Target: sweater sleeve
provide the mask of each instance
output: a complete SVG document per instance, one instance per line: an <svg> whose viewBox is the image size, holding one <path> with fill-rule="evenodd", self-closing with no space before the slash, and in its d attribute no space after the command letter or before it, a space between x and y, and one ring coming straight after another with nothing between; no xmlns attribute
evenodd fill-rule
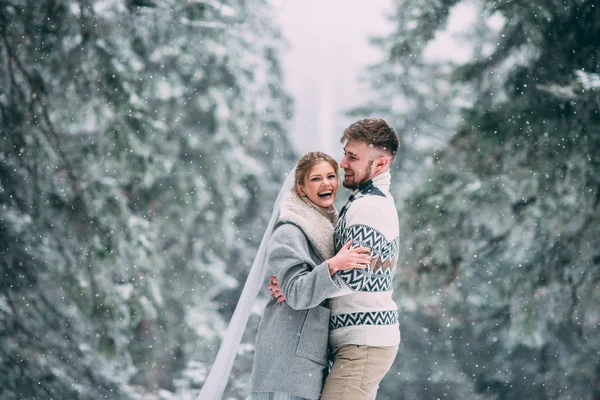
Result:
<svg viewBox="0 0 600 400"><path fill-rule="evenodd" d="M269 251L267 260L271 273L277 277L279 284L289 306L296 310L314 308L341 288L330 276L326 260L317 266L310 256L308 239L298 227L292 224L284 224L275 230L269 242Z"/></svg>

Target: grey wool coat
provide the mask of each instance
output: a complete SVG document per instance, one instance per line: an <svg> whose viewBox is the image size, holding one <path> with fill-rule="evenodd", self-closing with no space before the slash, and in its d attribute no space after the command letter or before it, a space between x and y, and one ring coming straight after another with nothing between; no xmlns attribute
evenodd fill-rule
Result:
<svg viewBox="0 0 600 400"><path fill-rule="evenodd" d="M333 223L313 206L292 192L282 200L279 220L269 241L267 255L270 273L276 276L287 301L279 304L272 297L267 304L258 330L251 381L251 392L281 392L309 399L319 399L328 364L328 341L330 310L322 305L324 300L340 289L340 284L331 278L325 260L333 256Z"/></svg>

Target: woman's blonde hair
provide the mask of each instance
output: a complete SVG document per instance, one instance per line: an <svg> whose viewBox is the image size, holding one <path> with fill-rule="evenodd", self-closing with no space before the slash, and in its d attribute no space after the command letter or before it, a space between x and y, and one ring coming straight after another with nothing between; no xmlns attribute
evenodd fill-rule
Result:
<svg viewBox="0 0 600 400"><path fill-rule="evenodd" d="M295 174L295 186L304 185L305 180L313 166L322 161L328 162L333 168L337 178L338 172L338 163L330 156L324 153L316 151L318 152L311 152L307 153L299 159L296 167Z"/></svg>

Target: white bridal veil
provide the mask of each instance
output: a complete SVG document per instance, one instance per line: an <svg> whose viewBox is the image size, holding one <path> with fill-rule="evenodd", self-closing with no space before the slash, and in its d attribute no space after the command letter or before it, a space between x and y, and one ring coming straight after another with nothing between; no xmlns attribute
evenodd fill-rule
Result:
<svg viewBox="0 0 600 400"><path fill-rule="evenodd" d="M223 394L246 326L252 306L261 288L265 284L267 271L266 254L266 247L278 218L281 199L284 193L291 191L294 185L295 166L288 174L277 196L271 217L264 234L240 297L227 329L225 333L215 361L197 399L202 400L220 400Z"/></svg>

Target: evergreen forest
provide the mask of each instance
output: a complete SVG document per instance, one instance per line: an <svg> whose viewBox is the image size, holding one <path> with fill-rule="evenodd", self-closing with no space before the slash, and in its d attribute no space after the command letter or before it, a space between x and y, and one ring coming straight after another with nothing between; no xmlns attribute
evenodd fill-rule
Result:
<svg viewBox="0 0 600 400"><path fill-rule="evenodd" d="M0 399L161 399L195 400L210 368L263 234L280 185L299 155L291 144L290 129L294 113L293 96L285 90L282 60L287 44L269 0L0 0ZM370 40L381 56L366 69L363 79L369 99L346 114L358 119L375 115L392 123L403 144L393 166L393 190L400 219L400 256L394 295L399 308L402 343L394 365L379 387L378 400L461 399L600 400L600 4L595 0L395 0L387 15L393 30ZM224 399L246 399L256 330L269 291L261 292L243 339ZM469 51L467 60L436 58L431 45L445 33L462 9L478 17L455 38Z"/></svg>

